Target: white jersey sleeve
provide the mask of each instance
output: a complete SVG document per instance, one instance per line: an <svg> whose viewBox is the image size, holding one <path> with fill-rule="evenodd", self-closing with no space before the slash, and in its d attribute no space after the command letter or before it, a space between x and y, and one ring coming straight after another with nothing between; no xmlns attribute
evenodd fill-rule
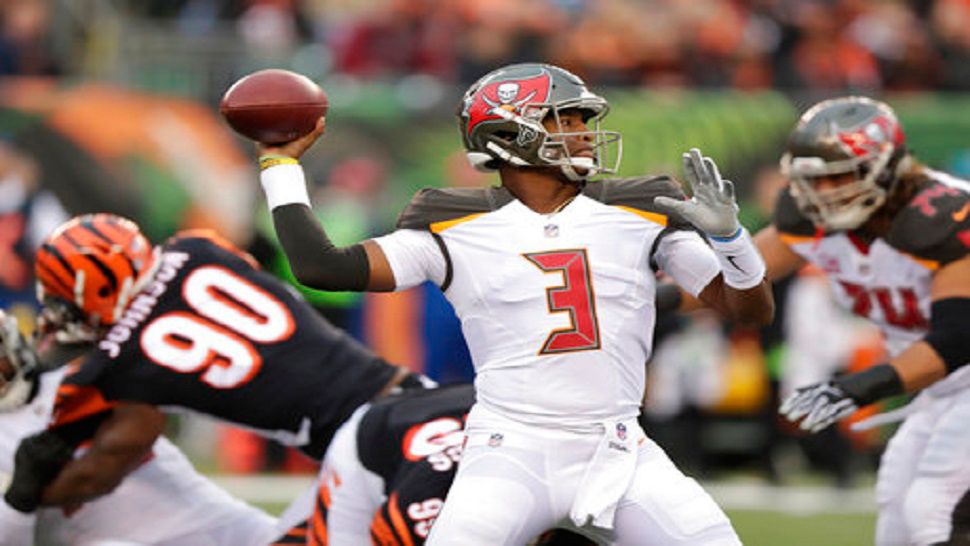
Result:
<svg viewBox="0 0 970 546"><path fill-rule="evenodd" d="M721 272L720 265L714 252L701 238L695 231L679 231L669 234L661 239L654 257L659 267L672 278L682 288L695 297Z"/></svg>
<svg viewBox="0 0 970 546"><path fill-rule="evenodd" d="M410 229L401 229L384 236L373 239L380 247L388 260L395 279L395 290L402 290L414 287L426 281L431 281L439 285L443 284L446 276L447 265L443 251L429 231Z"/></svg>

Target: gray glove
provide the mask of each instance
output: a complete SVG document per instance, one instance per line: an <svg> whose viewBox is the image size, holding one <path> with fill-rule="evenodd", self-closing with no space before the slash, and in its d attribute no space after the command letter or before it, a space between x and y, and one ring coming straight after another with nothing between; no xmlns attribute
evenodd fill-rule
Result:
<svg viewBox="0 0 970 546"><path fill-rule="evenodd" d="M859 408L855 401L841 388L833 382L827 381L796 389L781 405L778 411L790 421L794 422L801 419L800 428L813 433L819 432L839 420L849 416Z"/></svg>
<svg viewBox="0 0 970 546"><path fill-rule="evenodd" d="M665 196L657 196L653 202L660 207L679 214L703 232L714 237L731 237L737 233L740 225L737 218L738 209L733 183L728 180L722 180L716 164L711 158L702 156L699 149L691 148L683 157L685 178L692 188L693 196L690 200L679 200Z"/></svg>

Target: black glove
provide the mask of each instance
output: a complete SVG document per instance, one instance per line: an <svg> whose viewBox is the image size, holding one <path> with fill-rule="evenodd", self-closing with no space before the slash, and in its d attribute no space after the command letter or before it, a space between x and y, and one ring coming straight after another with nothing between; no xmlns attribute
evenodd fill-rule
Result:
<svg viewBox="0 0 970 546"><path fill-rule="evenodd" d="M54 481L62 469L73 457L74 447L57 435L45 431L23 439L15 454L15 469L11 483L3 498L12 507L21 512L31 513L39 506L44 488Z"/></svg>

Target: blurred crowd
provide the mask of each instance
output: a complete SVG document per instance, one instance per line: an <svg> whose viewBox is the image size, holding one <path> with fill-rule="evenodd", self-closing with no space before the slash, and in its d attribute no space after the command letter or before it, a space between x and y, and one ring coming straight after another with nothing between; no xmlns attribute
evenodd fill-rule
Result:
<svg viewBox="0 0 970 546"><path fill-rule="evenodd" d="M129 3L129 15L172 20L184 33L205 33L217 25L232 24L241 38L260 51L284 50L308 43L323 45L320 61L332 71L366 80L390 80L420 73L450 82L469 83L492 68L513 61L543 59L575 71L595 85L713 87L848 90L863 92L930 89L970 90L970 1L964 0L638 0L322 0L146 0ZM14 45L35 40L36 29L26 32L13 7L56 1L52 0L7 0L3 24L4 42ZM2 66L16 68L17 63L4 62Z"/></svg>
<svg viewBox="0 0 970 546"><path fill-rule="evenodd" d="M181 33L200 35L217 26L233 25L241 38L262 51L289 51L308 43L326 46L319 60L333 71L366 80L398 78L421 73L449 82L469 83L495 66L518 60L544 59L576 71L595 84L630 86L669 86L804 89L848 89L862 92L929 89L970 89L970 0L698 0L683 3L673 0L327 0L144 0L117 3L126 16L175 21ZM0 4L0 74L57 74L71 63L57 56L67 51L56 37L57 17L90 16L60 0L3 0Z"/></svg>

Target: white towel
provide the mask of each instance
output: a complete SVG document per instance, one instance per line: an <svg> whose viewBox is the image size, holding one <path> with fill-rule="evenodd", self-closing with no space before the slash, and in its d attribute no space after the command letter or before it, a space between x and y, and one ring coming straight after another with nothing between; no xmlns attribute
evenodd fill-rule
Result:
<svg viewBox="0 0 970 546"><path fill-rule="evenodd" d="M608 421L603 423L605 429L603 437L587 467L570 511L570 518L575 525L581 527L591 523L595 527L612 530L616 507L630 485L636 469L638 443L643 434L635 418L622 421Z"/></svg>

